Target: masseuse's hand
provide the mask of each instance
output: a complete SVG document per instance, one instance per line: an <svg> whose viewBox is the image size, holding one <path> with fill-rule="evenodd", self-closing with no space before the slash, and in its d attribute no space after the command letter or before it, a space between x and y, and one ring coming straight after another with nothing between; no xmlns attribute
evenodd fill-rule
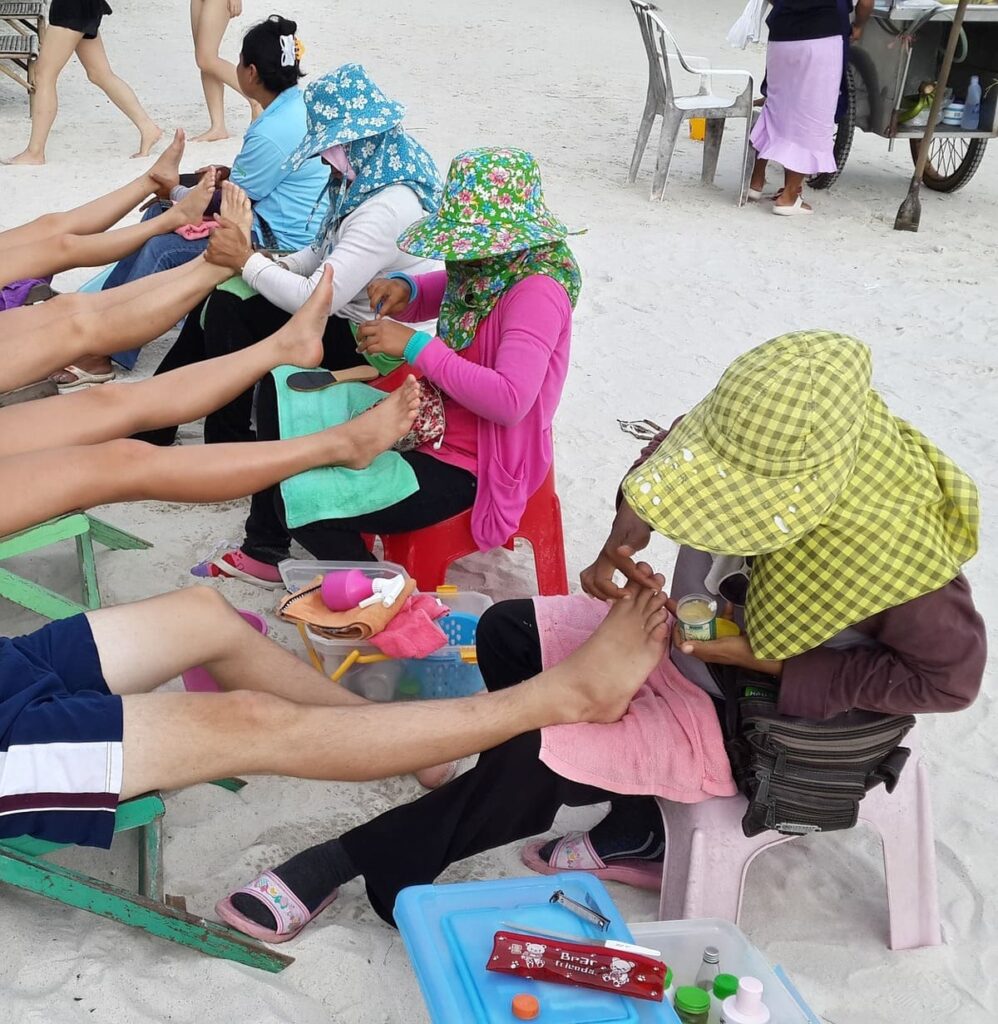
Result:
<svg viewBox="0 0 998 1024"><path fill-rule="evenodd" d="M370 283L367 290L371 309L375 314L376 319L393 316L406 308L412 301L410 285L405 280L397 279L379 278Z"/></svg>
<svg viewBox="0 0 998 1024"><path fill-rule="evenodd" d="M242 11L242 0L227 0L227 7L230 18L240 17Z"/></svg>
<svg viewBox="0 0 998 1024"><path fill-rule="evenodd" d="M205 257L206 261L214 265L227 268L239 274L254 251L243 230L229 219L215 215L219 225L211 234Z"/></svg>
<svg viewBox="0 0 998 1024"><path fill-rule="evenodd" d="M706 663L710 663L735 666L779 678L782 674L783 662L772 659L758 659L754 655L746 635L723 637L708 641L693 641L683 639L677 622L673 634L673 646L685 654L693 656Z"/></svg>
<svg viewBox="0 0 998 1024"><path fill-rule="evenodd" d="M618 600L625 596L625 590L615 585L613 581L614 571L620 571L628 581L650 589L661 590L661 585L650 566L643 562L635 563L632 555L648 546L652 530L624 501L620 505L609 536L594 563L581 572L580 579L583 590L592 597L605 600Z"/></svg>
<svg viewBox="0 0 998 1024"><path fill-rule="evenodd" d="M408 342L416 332L410 328L393 320L384 319L364 322L357 329L357 351L367 354L382 354L396 358L402 358Z"/></svg>

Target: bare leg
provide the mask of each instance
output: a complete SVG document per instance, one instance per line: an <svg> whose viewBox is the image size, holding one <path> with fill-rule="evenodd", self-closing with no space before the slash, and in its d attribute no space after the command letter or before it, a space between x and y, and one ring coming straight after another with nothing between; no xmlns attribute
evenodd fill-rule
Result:
<svg viewBox="0 0 998 1024"><path fill-rule="evenodd" d="M48 26L35 67L35 92L32 105L32 125L29 143L25 150L4 163L23 165L40 165L45 163L45 150L49 134L57 114L58 106L56 83L61 72L83 39L83 34L58 26Z"/></svg>
<svg viewBox="0 0 998 1024"><path fill-rule="evenodd" d="M211 200L214 189L214 172L207 172L198 185L179 202L159 216L130 226L100 233L83 235L66 233L53 235L38 241L29 242L7 250L0 259L0 274L10 280L45 276L76 268L105 266L136 251L151 238L171 232L190 223L200 222L204 211Z"/></svg>
<svg viewBox="0 0 998 1024"><path fill-rule="evenodd" d="M189 591L131 606L88 613L108 687L124 695L124 798L158 788L176 788L232 774L264 773L350 781L392 776L487 749L520 733L558 723L617 720L665 652L665 596L644 591L617 603L593 637L561 665L517 686L478 697L455 700L346 707L319 707L295 702L295 697L315 690L315 673L304 664L262 653L266 640L249 637L245 626L236 643L236 626L221 620L227 609L209 607L220 598L184 597ZM215 695L141 693L197 664L204 664L225 690L256 690ZM199 602L192 616L178 608L182 600ZM281 680L282 695L274 696L274 677Z"/></svg>
<svg viewBox="0 0 998 1024"><path fill-rule="evenodd" d="M66 296L51 300L49 306L63 298L70 302L59 307L73 310L59 323L27 331L19 336L6 332L0 343L0 391L9 390L35 381L54 371L72 364L83 355L110 355L121 350L145 344L173 326L216 286L232 275L228 269L212 266L199 257L187 264L99 295ZM110 303L103 297L128 290L127 300ZM162 278L162 286L149 290L150 282ZM17 312L30 313L31 309L4 313L5 317ZM87 299L104 301L80 302Z"/></svg>
<svg viewBox="0 0 998 1024"><path fill-rule="evenodd" d="M2 255L8 248L64 233L93 234L107 230L156 190L157 184L153 177L174 178L178 172L185 145L185 137L182 130L178 130L173 140L147 172L121 188L72 210L44 215L24 225L0 232L0 282L10 281L4 275ZM51 32L64 31L54 27Z"/></svg>
<svg viewBox="0 0 998 1024"><path fill-rule="evenodd" d="M0 536L15 532L73 510L124 501L151 500L196 503L226 501L258 492L302 471L326 465L363 468L407 432L419 408L419 390L411 376L406 384L376 406L347 423L308 436L278 441L163 448L132 440L115 440L93 445L49 449L0 459L0 492L7 496L0 506Z"/></svg>
<svg viewBox="0 0 998 1024"><path fill-rule="evenodd" d="M0 409L0 458L69 445L91 445L179 422L191 422L227 404L277 366L286 364L307 367L317 366L323 355L322 339L333 288L328 270L319 286L285 326L268 338L246 349L134 383L99 388L25 403Z"/></svg>
<svg viewBox="0 0 998 1024"><path fill-rule="evenodd" d="M195 45L195 59L201 74L202 84L209 113L210 123L208 131L192 139L192 141L217 141L229 137L225 123L224 100L224 86L228 85L235 91L240 93L234 65L219 57L219 48L230 19L226 0L192 0L191 7L192 32Z"/></svg>
<svg viewBox="0 0 998 1024"><path fill-rule="evenodd" d="M765 188L766 180L766 172L768 161L761 158L757 158L754 165L750 183L750 188L756 191L761 191Z"/></svg>
<svg viewBox="0 0 998 1024"><path fill-rule="evenodd" d="M101 89L108 97L132 122L140 130L140 145L133 157L143 157L149 154L164 133L147 114L130 86L112 71L101 38L99 34L93 39L83 39L79 44L76 51L91 83Z"/></svg>

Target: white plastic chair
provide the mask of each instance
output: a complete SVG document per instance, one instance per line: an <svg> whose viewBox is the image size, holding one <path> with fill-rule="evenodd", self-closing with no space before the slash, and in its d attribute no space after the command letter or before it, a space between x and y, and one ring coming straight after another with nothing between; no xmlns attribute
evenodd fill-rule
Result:
<svg viewBox="0 0 998 1024"><path fill-rule="evenodd" d="M658 8L646 0L630 0L640 26L649 65L649 79L645 106L630 167L628 180L633 183L636 179L656 116L662 116L662 128L651 194L652 198L663 199L678 134L683 121L692 118L704 118L706 123L702 171L702 183L713 184L726 119L745 118L745 139L738 199L739 207L744 203L746 196L754 82L750 71L712 68L707 58L684 55L658 13ZM676 60L683 70L698 77L700 82L698 94L679 96L675 94L670 67L670 60ZM745 78L746 87L735 97L714 96L712 92L713 76Z"/></svg>
<svg viewBox="0 0 998 1024"><path fill-rule="evenodd" d="M680 804L658 799L667 836L659 919L720 918L738 924L746 874L752 861L767 848L799 838L768 831L747 839L741 830L741 819L748 804L743 796L711 799L700 804ZM939 917L934 837L927 769L919 759L914 730L905 740L912 753L892 794L881 785L871 790L859 804L859 820L878 831L883 849L890 928L890 948L895 950L938 945L942 942Z"/></svg>

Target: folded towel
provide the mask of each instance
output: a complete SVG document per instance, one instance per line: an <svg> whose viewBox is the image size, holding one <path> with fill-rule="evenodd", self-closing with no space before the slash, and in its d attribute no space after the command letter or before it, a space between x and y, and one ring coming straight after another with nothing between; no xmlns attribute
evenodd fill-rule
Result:
<svg viewBox="0 0 998 1024"><path fill-rule="evenodd" d="M217 228L218 223L211 218L205 218L200 223L183 225L174 232L186 240L199 240L208 238L212 231Z"/></svg>
<svg viewBox="0 0 998 1024"><path fill-rule="evenodd" d="M389 451L381 454L365 469L355 470L338 467L321 467L293 476L281 484L287 522L291 529L320 520L348 518L367 514L393 505L416 492L419 486L414 471L398 452ZM296 392L286 386L288 375L298 371L297 367L283 366L273 370L276 385L281 438L291 438L307 435L346 422L384 398L384 392L360 383L344 383L316 392Z"/></svg>
<svg viewBox="0 0 998 1024"><path fill-rule="evenodd" d="M364 641L380 633L402 612L407 600L415 592L416 582L407 576L405 586L401 594L392 605L387 607L380 603L363 608L356 608L341 612L331 611L321 599L322 576L318 576L295 593L286 596L279 603L277 614L286 621L306 623L316 634L327 638Z"/></svg>
<svg viewBox="0 0 998 1024"><path fill-rule="evenodd" d="M383 631L371 637L371 643L389 657L419 659L427 656L447 645L448 639L444 632L433 620L447 614L447 609L439 600L429 595L421 594L412 596L398 614L391 620Z"/></svg>

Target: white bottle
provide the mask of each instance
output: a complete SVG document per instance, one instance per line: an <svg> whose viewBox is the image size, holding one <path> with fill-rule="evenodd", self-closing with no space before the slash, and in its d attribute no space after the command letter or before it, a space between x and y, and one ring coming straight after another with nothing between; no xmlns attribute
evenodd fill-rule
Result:
<svg viewBox="0 0 998 1024"><path fill-rule="evenodd" d="M982 95L982 91L978 76L974 75L970 80L961 121L961 129L969 131L978 131L980 122L980 111Z"/></svg>
<svg viewBox="0 0 998 1024"><path fill-rule="evenodd" d="M757 978L745 977L740 980L736 994L725 999L722 1005L720 1024L768 1024L771 1014L762 1001L763 985Z"/></svg>

